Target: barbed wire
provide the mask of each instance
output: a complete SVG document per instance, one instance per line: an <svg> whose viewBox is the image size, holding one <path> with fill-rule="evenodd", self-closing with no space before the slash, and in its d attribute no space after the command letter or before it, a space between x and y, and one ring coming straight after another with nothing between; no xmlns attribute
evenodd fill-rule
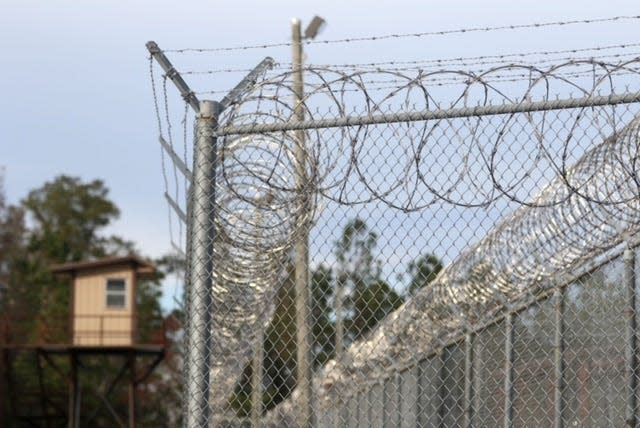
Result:
<svg viewBox="0 0 640 428"><path fill-rule="evenodd" d="M535 57L536 65L540 59L539 56L548 56L562 54L573 54L569 57L557 58L548 61L568 61L582 59L573 55L586 52L593 52L598 54L598 58L602 60L609 55L603 55L603 51L618 49L626 49L640 46L640 43L625 43L620 44L582 48L578 48L558 50L541 50L492 55L447 58L427 60L401 61L390 61L346 64L311 64L315 67L338 68L354 68L358 69L384 66L405 65L417 66L428 65L446 65L452 63L463 65L488 64L493 64L492 60L501 60L512 61L514 58L521 61L531 56Z"/></svg>
<svg viewBox="0 0 640 428"><path fill-rule="evenodd" d="M149 61L149 69L150 79L153 97L154 112L155 114L157 125L158 135L162 136L164 134L163 129L163 122L161 118L160 107L153 61ZM163 193L167 193L169 189L169 185L164 148L160 147L161 166L163 187ZM174 221L173 220L173 212L170 206L167 204L167 213L169 237L169 241L173 244L175 240L173 228ZM167 102L165 97L164 103L166 106Z"/></svg>
<svg viewBox="0 0 640 428"><path fill-rule="evenodd" d="M361 84L365 85L370 92L385 90L398 89L398 85L406 82L406 80L396 79L390 79L388 80L363 80ZM500 82L528 82L531 78L531 74L521 73L515 73L511 74L496 74L486 78L483 82L487 83L491 82L495 83ZM444 86L466 85L469 81L469 77L443 77L430 79L430 85L435 87ZM573 78L589 76L594 74L590 71L557 73L555 77ZM198 95L208 95L225 94L229 93L230 89L222 90L200 91L194 93ZM316 93L330 93L331 89L327 88L323 85L312 85L307 85L313 88ZM276 92L269 92L265 91L262 95L267 99L276 95ZM638 70L623 72L618 73L619 76L636 74ZM359 92L361 89L344 89L342 92L346 93L351 92ZM414 71L413 69L390 69L387 71ZM490 71L490 69L478 70L478 73L484 73ZM634 54L633 57L640 57L640 55ZM629 88L625 85L625 92ZM415 69L415 71L422 71L419 69ZM315 69L313 67L308 69Z"/></svg>
<svg viewBox="0 0 640 428"><path fill-rule="evenodd" d="M616 219L624 231L636 226L639 213L635 176L626 165L635 162L638 120L571 168L579 153L587 144L582 138L606 140L606 132L619 131L620 113L615 106L559 112L555 111L388 124L359 124L338 128L318 128L305 130L307 185L302 188L295 182L295 162L292 155L299 144L298 131L256 132L240 136L233 135L233 126L294 122L295 104L291 73L285 73L261 82L231 109L221 121L223 133L219 183L225 197L217 203L220 233L231 248L281 255L270 273L274 274L286 264L283 257L292 246L305 215L316 218L317 200L308 212L299 212L300 200L310 195L345 206L375 203L406 212L419 211L435 204L445 203L465 207L489 206L504 198L523 208L478 247L473 247L441 275L428 294L417 296L408 310L396 313L369 343L352 349L354 368L382 361L387 352L409 351L408 344L431 325L432 331L457 321L479 318L490 304L503 303L533 284L556 275L564 265L582 262L618 242L617 232L608 218ZM317 107L331 105L334 116L347 117L358 107L363 118L382 112L397 111L408 105L427 111L444 103L430 90L430 81L450 74L463 78L462 88L452 97L454 106L489 105L489 100L511 103L525 103L535 96L544 100L553 99L552 90L570 90L588 98L602 91L613 93L631 75L638 78L638 60L610 64L588 60L556 65L546 69L528 66L502 66L479 74L450 71L403 76L396 71L343 73L316 68L306 71L311 88L304 99L305 112L310 121L322 116ZM216 380L227 379L227 390L218 390L222 397L232 393L233 383L222 373L238 373L248 363L254 343L243 339L244 352L218 353L215 359L221 363ZM521 69L529 78L517 95L496 86L493 79ZM371 74L406 80L387 93L374 94L365 83ZM243 307L264 321L273 309L256 300ZM518 147L534 147L522 160L511 155L516 134ZM247 322L243 338L257 337L258 325ZM552 185L535 198L542 182L555 176ZM402 342L402 347L387 345L380 335ZM548 129L546 123L562 120L562 129ZM232 284L249 282L241 276L227 282L231 290ZM271 195L267 206L255 199ZM357 89L356 97L344 95L347 89ZM587 234L587 228L597 228L601 233ZM232 372L225 360L238 364ZM229 256L228 263L238 266L238 262ZM270 276L263 283L278 283ZM505 245L511 240L523 246ZM457 152L451 150L452 145L462 148ZM221 257L221 270L227 266Z"/></svg>
<svg viewBox="0 0 640 428"><path fill-rule="evenodd" d="M308 69L306 74L316 77L317 87L312 82L304 101L307 115L312 121L328 109L318 110L318 106L329 106L334 114L342 116L351 115L361 105L360 114L366 116L397 110L401 105L426 110L444 105L429 90L431 83L452 77L459 80L461 88L456 96L450 98L456 100L445 108L521 102L537 97L544 100L551 100L567 89L586 97L602 92L610 93L613 80L638 74L638 59L629 62L607 64L596 61L579 61L558 65L545 70L529 66L510 66L498 67L479 74L451 71L406 75L396 72L367 72L341 73L334 70ZM356 204L374 201L382 201L392 207L407 211L420 210L435 202L444 200L455 204L486 205L503 196L521 204L529 203L517 193L524 191L519 184L515 193L513 185L496 181L499 174L490 173L491 188L480 189L469 181L464 180L450 187L443 183L439 189L426 182L421 171L425 147L423 141L436 130L431 123L410 124L416 136L403 142L412 155L403 154L406 164L402 166L402 175L389 186L380 187L372 177L362 172L367 170L360 163L358 154L370 129L367 125L352 126L345 129L329 150L321 146L314 146L314 152L308 153L309 175L322 196L342 204ZM225 133L232 134L234 127L256 123L266 124L293 121L293 105L294 95L290 81L291 73L285 73L262 83L231 110L223 128ZM510 83L514 78L513 73L528 86L515 99L494 84L503 81ZM400 82L390 91L372 97L366 82L379 83L390 77L389 83ZM355 197L346 188L355 180L370 191L367 197ZM311 129L308 136L310 141L326 141L334 138L325 132ZM465 193L458 188L466 186L477 189L473 201L463 201ZM492 163L495 158L495 143L482 155ZM285 132L283 143L290 147L295 144L295 136ZM549 161L554 171L560 174L567 169L542 156ZM502 118L503 134L512 126L509 122L513 118ZM410 194L432 195L420 204ZM570 78L586 77L584 83L589 86L580 86ZM352 165L340 165L338 160L344 157L351 159ZM348 90L354 90L360 97L342 97ZM372 75L381 76L381 80L367 80ZM478 118L473 129L484 126ZM474 144L486 144L470 136ZM346 174L334 177L339 168Z"/></svg>
<svg viewBox="0 0 640 428"><path fill-rule="evenodd" d="M180 73L180 74L185 75L205 75L225 73L248 73L252 71L252 68L222 68L224 69L200 70L187 70ZM272 70L283 70L291 68L291 63L283 63L285 64L275 63L271 69Z"/></svg>
<svg viewBox="0 0 640 428"><path fill-rule="evenodd" d="M399 69L404 69L399 66L408 66L412 68L419 68L444 66L454 63L460 66L497 64L507 62L513 62L514 58L521 62L531 55L538 65L540 61L549 62L559 62L580 59L588 59L592 57L576 57L575 54L587 52L597 53L599 59L618 57L622 55L632 55L628 53L604 55L603 51L618 49L627 49L640 46L640 43L625 43L605 46L557 50L553 51L543 50L492 55L433 59L432 60L388 61L361 63L328 64L310 63L308 67L317 68L351 68L355 69L374 68L382 68L389 69L389 66L395 66ZM208 70L186 70L181 72L182 75L204 75L228 73L249 73L252 68L219 68ZM289 62L275 64L272 70L287 70L293 68L293 64ZM565 57L547 59L539 58L558 54L573 54Z"/></svg>
<svg viewBox="0 0 640 428"><path fill-rule="evenodd" d="M336 401L336 394L347 396L355 389L398 372L402 368L442 347L447 334L459 334L472 326L489 321L499 310L518 305L518 299L530 299L566 280L566 272L580 272L589 262L621 245L634 245L640 232L640 181L637 174L640 157L640 111L635 104L626 110L609 106L597 115L583 107L572 114L548 111L533 115L507 115L507 126L499 121L483 128L484 133L499 136L486 153L474 152L471 143L465 146L466 158L458 157L457 167L450 164L449 172L462 171L477 179L473 164L479 164L491 170L489 182L499 195L515 202L520 208L506 217L482 240L468 248L429 285L383 321L371 335L350 347L342 360L331 362L314 380L316 399L325 408ZM542 177L534 171L545 168L540 164L523 171L527 188L537 188L537 195L524 199L511 192L516 188L500 183L502 176L521 170L522 165L511 165L508 171L499 171L496 162L501 145L511 150L513 143L502 138L510 134L533 136L528 146L537 145L536 153L527 152L526 161L536 163L542 155L557 160L551 182L541 189L535 185ZM366 154L358 146L371 151L371 137L387 144L396 140L380 131L380 127L402 127L405 135L429 135L411 128L423 128L423 123L403 123L398 125L373 125L360 130L363 137L351 145L351 155L340 153L354 165ZM459 127L475 129L484 118L462 118L455 123L445 122L446 131L439 135L449 143L458 142ZM295 395L267 414L266 423L278 424L293 417L297 405ZM357 133L328 127L317 140L328 141L333 151L337 147L336 140L353 137ZM367 181L363 186L389 207L408 211L409 206L394 204L387 199L388 193L372 190L373 179L360 174L358 179ZM569 161L568 154L578 148L569 144L571 140L580 136L594 145L574 162ZM462 172L453 182L464 188L456 194L460 197L470 193L488 196L469 180L461 180ZM464 201L451 199L451 187L444 194L431 187L423 193L435 194L436 200L472 207ZM422 164L416 155L406 162L427 171L434 166ZM545 132L559 140L560 146L554 150L544 139ZM542 130L545 123L561 122L564 129ZM594 86L580 89L590 97L597 89L599 80L592 81ZM407 190L405 201L413 201L421 192ZM382 173L379 162L369 159L377 175ZM617 64L608 69L626 69L631 64ZM281 141L288 137L285 131L278 134ZM339 200L341 204L354 204L359 202ZM400 163L398 170L406 171L406 164ZM402 143L414 145L408 137ZM505 162L513 163L514 159L508 156ZM321 186L315 187L326 198ZM469 138L483 133L468 133ZM615 73L605 78L616 79ZM421 137L418 144L427 144ZM487 204L496 202L487 198Z"/></svg>
<svg viewBox="0 0 640 428"><path fill-rule="evenodd" d="M609 22L615 22L636 20L640 19L640 15L623 15L606 18L602 18L575 20L566 20L536 23L503 25L495 26L474 27L446 30L396 34L375 35L362 37L357 37L328 40L307 40L303 41L304 44L311 45L320 44L324 45L361 42L386 40L390 39L419 38L433 36L445 36L447 35L510 30L535 29L582 24L593 24ZM166 53L202 53L223 52L291 46L291 42L279 42L274 43L264 43L231 47L209 48L193 48L171 49L162 50Z"/></svg>
<svg viewBox="0 0 640 428"><path fill-rule="evenodd" d="M227 309L213 313L212 396L221 399L215 404L221 412L273 312L274 299L286 273L286 258L303 225L318 220L324 201L352 207L373 203L404 212L417 212L442 203L466 208L487 207L504 199L520 207L484 239L461 254L432 284L390 316L369 338L349 348L347 362L333 362L317 385L328 379L348 390L348 383L382 375L395 362L432 349L442 329L459 328L482 317L518 297L548 286L568 266L576 266L612 248L640 229L640 181L637 176L640 139L640 112L637 104L590 105L588 100L601 94L614 96L631 84L637 87L640 59L607 62L599 59L574 60L544 67L508 63L479 72L455 70L419 71L409 74L396 70L339 70L315 66L305 68L307 91L301 102L309 125L300 132L296 112L297 100L291 71L262 78L220 117L215 224L216 229L214 307ZM368 123L369 118L394 112L426 111L503 104L517 105L569 96L584 98L583 106L570 109L556 109L480 116L452 114L441 120L414 120ZM325 118L349 120L345 126L320 126ZM300 134L305 138L303 162L293 155L301 146ZM305 185L295 181L300 162L304 167ZM440 90L452 78L458 86Z"/></svg>
<svg viewBox="0 0 640 428"><path fill-rule="evenodd" d="M540 51L520 52L495 55L489 55L428 60L400 61L391 61L345 64L310 64L305 68L314 69L329 69L366 70L375 71L379 70L405 72L410 71L432 71L439 70L447 66L449 70L454 65L470 72L473 66L474 73L481 73L497 66L515 64L513 60L518 60L517 64L524 64L523 61L530 57L531 65L540 66L546 64L562 63L580 60L587 60L594 59L594 55L584 56L574 56L580 53L590 53L597 54L597 60L603 62L610 62L639 56L639 52L629 51L629 49L640 46L638 43L625 43L621 44L591 47L567 49L552 51ZM221 68L208 70L189 70L181 72L182 75L190 75L199 76L229 73L248 73L252 69L244 68ZM198 95L226 95L232 88L211 90L201 90L194 92ZM277 63L270 72L287 71L293 68L291 63ZM385 85L375 87L369 82L364 82L368 88L376 90L391 89L393 86ZM609 53L605 52L621 49L625 52ZM552 57L561 54L570 54L573 56ZM455 79L451 79L451 84L456 84ZM444 87L450 83L443 82ZM513 78L509 81L518 81Z"/></svg>
<svg viewBox="0 0 640 428"><path fill-rule="evenodd" d="M535 58L531 63L515 62L511 59L479 61L475 62L471 61L467 62L444 64L422 64L418 62L414 64L408 62L404 65L395 65L391 63L383 68L379 66L361 67L325 66L329 69L362 70L410 71L431 71L442 70L445 66L449 69L455 66L466 71L473 71L477 73L485 72L497 66L503 65L526 64L540 67L546 64L555 64L576 61L585 61L592 60L594 56L589 56L579 57L574 56L570 57ZM608 62L619 61L625 58L633 58L639 56L638 52L624 52L626 53L612 54L605 57L599 56L597 60L601 62ZM317 68L322 66L313 65L312 67Z"/></svg>
<svg viewBox="0 0 640 428"><path fill-rule="evenodd" d="M571 283L604 261L597 259L606 254L605 261L619 256L623 249L636 247L640 230L640 183L637 176L637 164L640 157L640 115L582 156L569 171L580 185L582 192L577 192L560 177L553 179L535 198L538 208L523 206L504 218L486 237L468 248L429 284L379 324L371 334L351 346L341 360L331 362L314 377L314 401L325 411L333 403L344 400L359 389L386 379L456 340L462 335L483 327L500 315L500 311L516 310L529 304L553 288ZM279 426L285 421L294 419L298 396L294 395L269 412L265 419L265 426ZM585 198L585 193L605 194L612 200L610 204L598 202L593 198Z"/></svg>

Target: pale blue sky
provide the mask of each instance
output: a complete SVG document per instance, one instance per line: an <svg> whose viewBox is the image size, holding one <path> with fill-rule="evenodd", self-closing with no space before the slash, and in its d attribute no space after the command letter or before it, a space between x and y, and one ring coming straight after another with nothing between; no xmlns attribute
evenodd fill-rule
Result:
<svg viewBox="0 0 640 428"><path fill-rule="evenodd" d="M89 179L102 178L111 190L111 196L122 211L121 219L109 230L137 242L144 255L159 256L169 250L167 211L161 178L160 157L150 84L145 41L156 40L162 48L219 47L289 41L291 17L297 16L307 23L314 14L322 15L329 23L319 38L332 39L394 33L410 33L474 27L640 14L637 1L464 0L434 1L265 1L135 1L129 0L67 1L2 0L0 7L0 165L6 168L6 191L10 202L18 202L28 191L63 173ZM481 35L401 39L393 45L371 43L346 46L310 46L307 50L309 61L318 63L405 60L513 52L521 50L575 48L626 42L639 42L637 21L625 24L576 26L564 32L499 32ZM208 56L209 68L249 67L268 54L283 62L290 61L288 48L269 50L252 50ZM241 75L221 75L209 87L223 89L232 86Z"/></svg>

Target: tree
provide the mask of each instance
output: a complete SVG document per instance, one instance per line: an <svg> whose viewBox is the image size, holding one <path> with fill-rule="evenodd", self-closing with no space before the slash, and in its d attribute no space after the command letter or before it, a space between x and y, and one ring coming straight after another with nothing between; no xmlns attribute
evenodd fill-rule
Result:
<svg viewBox="0 0 640 428"><path fill-rule="evenodd" d="M334 284L334 280L333 275L330 269L324 265L320 265L317 269L313 271L311 278L311 295L312 305L311 309L312 325L312 346L311 346L314 368L316 369L322 366L328 361L334 357L335 328L334 317L330 305L330 299L333 292Z"/></svg>
<svg viewBox="0 0 640 428"><path fill-rule="evenodd" d="M348 329L351 333L351 337L355 339L365 336L368 333L383 319L390 313L395 310L403 303L404 299L384 281L379 278L360 289L356 289L355 296L353 300L353 316L348 325Z"/></svg>
<svg viewBox="0 0 640 428"><path fill-rule="evenodd" d="M16 267L21 256L24 252L24 223L21 209L7 205L4 189L4 177L3 172L0 168L0 335L4 335L5 327L11 308L17 304L16 296L9 294L10 284L17 283ZM0 403L0 422L8 421L9 410L9 400L5 399L9 392L4 378L5 366L5 360L4 355L0 355L0 397L4 397ZM24 286L20 286L15 294L25 294L28 288ZM0 336L0 344L4 338ZM18 300L23 302L22 298Z"/></svg>
<svg viewBox="0 0 640 428"><path fill-rule="evenodd" d="M130 249L130 243L117 237L106 238L99 234L100 230L119 217L119 211L113 202L108 199L108 190L100 179L83 184L79 178L62 175L39 188L31 191L22 203L34 223L30 236L29 243L30 250L38 253L50 262L60 263L78 261L107 255L109 244L115 244L119 247ZM123 248L117 248L118 253Z"/></svg>
<svg viewBox="0 0 640 428"><path fill-rule="evenodd" d="M334 307L344 306L344 314L335 313L337 320L344 319L344 341L347 345L367 334L381 320L403 303L403 298L386 282L381 278L381 262L374 256L378 235L370 229L363 220L357 218L348 222L343 231L341 238L336 244L336 252L337 262L335 303ZM344 305L340 305L340 299L344 299Z"/></svg>
<svg viewBox="0 0 640 428"><path fill-rule="evenodd" d="M17 274L16 270L20 260L24 256L25 248L24 242L25 230L23 211L19 208L7 204L4 189L4 177L0 169L0 313L6 313L10 303L8 299L9 284L15 283Z"/></svg>
<svg viewBox="0 0 640 428"><path fill-rule="evenodd" d="M28 255L24 261L24 283L30 286L34 295L37 293L37 306L40 317L56 320L67 320L70 296L67 282L58 279L49 272L49 265L109 256L129 254L135 252L134 244L120 237L101 235L102 230L120 215L119 209L108 197L109 190L101 180L94 180L87 183L82 182L80 178L62 175L32 191L21 202L26 214L32 225L27 234L28 243L27 247Z"/></svg>
<svg viewBox="0 0 640 428"><path fill-rule="evenodd" d="M322 263L312 271L310 284L311 306L312 355L314 369L318 369L337 356L336 346L340 322L343 328L344 342L347 346L366 335L383 319L402 304L405 299L382 277L383 265L376 255L378 236L363 220L356 218L346 224L339 240L335 242L336 264ZM296 386L296 336L294 268L292 260L287 260L283 268L283 280L277 293L274 313L265 333L263 358L263 408L269 410L289 397ZM252 365L248 363L230 400L230 406L238 416L245 417L251 413L251 393ZM433 256L423 256L409 266L415 290L431 281L443 265Z"/></svg>
<svg viewBox="0 0 640 428"><path fill-rule="evenodd" d="M288 259L284 267L284 278L276 297L275 307L271 322L265 333L263 368L263 408L269 410L290 396L296 386L296 332L295 303L295 273L292 261ZM331 270L322 264L311 273L311 326L312 338L311 349L314 369L318 369L333 357L334 327L329 301L332 293L333 283ZM248 416L251 411L251 374L252 367L250 363L245 369L230 401L231 406L238 416Z"/></svg>
<svg viewBox="0 0 640 428"><path fill-rule="evenodd" d="M411 277L408 289L408 294L413 295L420 289L425 287L435 279L440 271L442 270L443 266L440 260L435 256L431 254L426 254L409 263L408 270Z"/></svg>
<svg viewBox="0 0 640 428"><path fill-rule="evenodd" d="M104 235L104 229L120 215L118 209L108 196L109 190L100 179L86 182L78 178L62 175L30 192L19 207L7 207L0 187L0 282L6 282L7 296L0 303L5 313L27 315L27 322L20 325L27 335L37 336L37 319L43 319L52 324L59 319L61 327L68 325L70 291L68 282L59 280L49 272L50 265L54 264L136 253L134 243L121 237ZM145 323L145 330L151 331L153 326L161 327L162 313L159 301L161 293L160 284L163 275L159 274L156 278L138 283L137 314ZM167 404L168 394L145 394L145 399L140 401L140 423L160 427L170 407L179 407L177 402ZM89 381L85 377L83 389L90 391L114 376L121 363L112 357L83 358L82 362L95 379ZM64 379L49 372L43 381L48 390L65 394L67 387ZM102 408L103 404L97 396L88 394L83 397L83 414L89 414ZM28 360L26 355L18 354L12 364L25 366L25 374L36 369ZM111 423L110 415L98 413L93 424L99 426ZM154 378L154 387L162 386L171 389L177 381ZM126 402L114 401L113 406L118 413L126 414ZM58 364L63 371L68 371L67 362L63 361ZM29 227L24 226L23 216L29 220ZM65 335L68 328L60 328L60 334ZM33 373L28 378L38 379Z"/></svg>

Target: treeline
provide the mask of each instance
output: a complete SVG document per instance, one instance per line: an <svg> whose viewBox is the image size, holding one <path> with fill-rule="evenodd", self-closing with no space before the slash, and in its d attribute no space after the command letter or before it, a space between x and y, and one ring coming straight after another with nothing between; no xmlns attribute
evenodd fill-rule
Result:
<svg viewBox="0 0 640 428"><path fill-rule="evenodd" d="M69 282L55 277L48 268L54 264L82 261L112 256L121 256L138 253L135 243L120 236L104 234L104 230L120 216L119 208L109 199L109 190L101 180L83 181L78 178L62 175L31 191L16 205L8 204L0 174L0 320L23 333L22 341L36 340L43 322L51 329L59 325L61 337L65 337L68 326L71 291ZM28 419L43 416L39 413L59 413L67 393L67 379L54 371L44 370L40 385L36 360L28 352L13 351L7 354L13 377L10 385L4 372L0 384L4 390L0 392L4 427L23 426ZM113 357L95 357L81 360L92 376L81 377L81 389L86 392L82 398L82 415L93 415L91 426L114 426L112 411L105 407L103 398L89 391L104 392L122 364ZM179 408L178 400L179 388L177 374L169 373L164 366L163 380L151 378L146 386L140 386L139 419L141 426L165 426ZM167 272L176 265L174 256L167 256L154 262L161 272L153 279L139 283L137 291L137 316L149 323L163 323L163 315L160 305L162 272ZM51 402L43 407L26 405L25 396L43 389ZM116 390L111 393L113 411L126 420L126 400L117 399L120 391ZM69 373L68 359L58 359L58 372ZM12 401L7 394L25 393L22 397ZM59 396L63 397L57 401L50 399Z"/></svg>
<svg viewBox="0 0 640 428"><path fill-rule="evenodd" d="M48 269L53 264L137 253L135 244L123 237L104 234L104 230L118 218L120 211L110 199L108 189L100 179L86 182L74 177L60 176L31 191L16 205L9 205L5 199L0 175L0 314L6 319L19 317L26 320L22 328L35 337L40 319L69 319L70 283L56 279ZM332 359L340 358L341 350L370 333L378 323L419 289L428 285L443 267L441 261L427 251L406 266L404 280L390 283L383 273L386 267L377 255L378 235L364 220L356 218L346 224L334 246L334 261L321 264L311 272L311 312L312 356L314 368L318 369ZM264 336L263 353L262 407L266 411L289 397L296 385L296 336L294 274L293 262L284 267L285 279L280 286L273 318ZM139 426L175 426L181 409L179 358L169 367L162 368L140 390L138 416ZM161 272L156 279L139 283L137 314L146 319L162 319L160 282L163 276ZM93 373L82 388L87 391L105 389L118 368L118 362L103 358L87 362ZM229 404L230 413L245 417L251 410L251 364L246 369ZM114 420L98 395L86 394L83 398L83 414L92 415L91 426L112 426ZM16 353L11 365L22 368L21 389L38 389L35 364ZM47 391L54 395L67 393L66 379L48 371L44 380ZM183 262L169 255L153 262L164 274L181 270ZM9 400L4 400L5 427L23 426L12 417ZM114 398L111 405L116 413L126 417L126 402ZM6 383L3 378L1 396L7 398ZM66 362L60 361L61 371L67 371ZM113 397L127 391L114 391ZM32 411L34 416L40 410L36 407ZM175 349L176 356L182 349Z"/></svg>
<svg viewBox="0 0 640 428"><path fill-rule="evenodd" d="M384 264L377 256L378 235L362 219L356 218L346 224L338 241L334 243L335 262L321 264L311 273L311 310L312 356L314 369L318 369L331 359L340 358L341 350L367 335L380 321L397 308L416 291L428 285L437 275L443 267L440 260L428 252L418 257L405 268L407 278L402 285L389 283L383 276ZM269 410L290 396L296 385L296 337L294 268L291 262L285 268L287 276L279 291L275 312L264 338L263 380L261 388L263 392L262 409ZM251 413L252 365L248 365L229 405L237 416L247 416Z"/></svg>

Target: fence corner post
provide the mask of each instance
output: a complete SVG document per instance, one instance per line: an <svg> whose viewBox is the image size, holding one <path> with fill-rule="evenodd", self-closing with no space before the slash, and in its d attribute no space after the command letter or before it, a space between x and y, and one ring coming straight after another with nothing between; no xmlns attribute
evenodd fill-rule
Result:
<svg viewBox="0 0 640 428"><path fill-rule="evenodd" d="M216 163L216 139L215 134L219 109L218 103L213 101L201 101L196 123L192 193L187 226L190 244L190 250L187 256L189 269L187 274L188 300L187 328L186 383L186 402L185 427L192 428L209 426L210 412L209 393L209 365L211 334L211 301L213 270L213 247L215 236L214 218Z"/></svg>

